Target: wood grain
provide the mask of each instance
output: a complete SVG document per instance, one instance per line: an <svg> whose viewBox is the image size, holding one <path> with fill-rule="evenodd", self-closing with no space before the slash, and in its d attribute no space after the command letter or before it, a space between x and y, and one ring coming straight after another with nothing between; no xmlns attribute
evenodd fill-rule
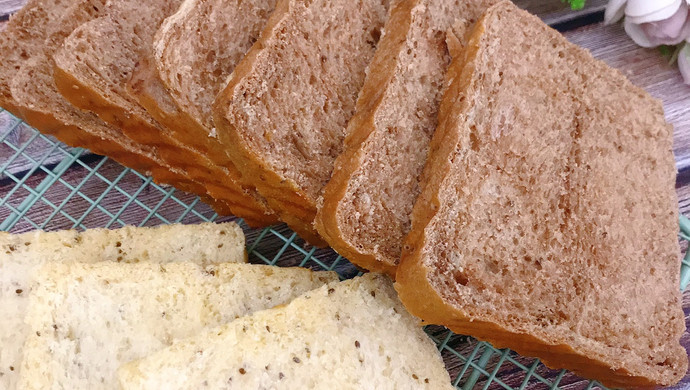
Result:
<svg viewBox="0 0 690 390"><path fill-rule="evenodd" d="M21 8L25 4L27 0L0 0L0 15L7 15L15 12Z"/></svg>

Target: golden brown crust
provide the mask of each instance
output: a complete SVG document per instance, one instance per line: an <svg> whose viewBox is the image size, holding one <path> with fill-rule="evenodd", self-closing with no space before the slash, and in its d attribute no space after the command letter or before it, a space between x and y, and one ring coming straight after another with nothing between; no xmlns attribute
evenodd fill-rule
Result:
<svg viewBox="0 0 690 390"><path fill-rule="evenodd" d="M259 199L247 194L243 190L230 175L229 172L216 167L201 155L179 146L176 141L167 137L159 129L154 129L137 115L130 115L123 108L113 104L103 97L95 90L58 66L54 68L54 76L57 87L61 94L70 102L80 108L90 110L94 112L105 121L122 128L126 135L138 142L149 145L153 144L164 147L159 152L161 157L171 166L177 166L184 170L191 180L207 187L201 194L196 187L194 193L201 195L208 193L213 198L221 202L237 216L243 218L253 227L267 226L276 223L276 218ZM213 184L213 192L207 189ZM173 162L164 159L174 158Z"/></svg>
<svg viewBox="0 0 690 390"><path fill-rule="evenodd" d="M21 106L20 112L28 119L27 123L42 132L53 136L62 142L70 146L87 148L96 154L105 155L121 164L136 170L153 176L156 183L172 185L181 190L198 195L220 215L231 215L230 209L227 204L221 201L216 201L209 197L203 187L179 174L161 166L151 157L147 157L144 150L136 152L128 150L112 140L106 140L94 135L87 131L76 126L65 125L54 116Z"/></svg>
<svg viewBox="0 0 690 390"><path fill-rule="evenodd" d="M276 211L280 219L288 224L293 230L310 243L317 246L327 246L326 242L319 236L312 224L316 214L316 205L305 193L292 182L284 180L271 169L266 162L251 149L243 137L226 117L228 104L233 98L234 90L240 81L251 72L259 55L264 48L264 44L271 36L271 32L288 12L289 8L289 0L280 0L259 39L235 69L228 85L218 96L213 106L214 120L220 140L228 148L228 154L244 177L252 179L260 194L266 198L270 208Z"/></svg>
<svg viewBox="0 0 690 390"><path fill-rule="evenodd" d="M243 182L241 175L224 151L212 150L213 143L205 142L206 148L202 150L189 147L184 154L175 148L159 149L159 154L169 165L185 167L190 176L203 182L212 198L228 200L239 215L252 227L262 227L278 223L277 216L269 209L265 200L261 198L254 188ZM136 66L131 79L127 84L127 90L155 119L169 130L171 142L186 145L199 145L201 140L209 139L206 129L201 126L190 116L178 107L163 85L149 57L145 55ZM213 155L214 161L207 158ZM226 158L218 158L219 154ZM189 142L193 138L195 142Z"/></svg>
<svg viewBox="0 0 690 390"><path fill-rule="evenodd" d="M159 78L154 64L150 63L153 59L146 57L141 59L134 69L131 80L126 84L127 91L161 124L170 131L170 136L185 145L189 145L200 153L207 156L213 156L213 160L219 165L226 166L232 163L226 152L218 142L212 142L206 129L185 111L180 108L168 93L166 87Z"/></svg>
<svg viewBox="0 0 690 390"><path fill-rule="evenodd" d="M419 251L414 251L405 255L398 268L395 288L406 308L414 315L425 320L428 324L443 324L455 333L471 335L476 338L490 343L497 348L509 348L524 356L538 356L547 367L554 369L566 368L579 375L598 378L605 386L613 388L653 388L658 385L645 377L635 376L624 368L613 369L606 362L575 350L570 346L562 344L555 345L528 334L514 333L495 323L468 318L460 311L443 301L428 281L428 271L422 263Z"/></svg>
<svg viewBox="0 0 690 390"><path fill-rule="evenodd" d="M339 211L353 176L362 167L364 157L362 147L375 129L375 116L383 98L387 86L395 74L387 70L396 68L398 54L406 45L405 38L411 22L411 10L418 4L420 0L406 0L399 3L391 12L390 19L386 25L386 35L379 43L376 54L370 65L367 79L358 99L356 113L349 123L344 150L336 160L332 178L324 188L323 203L317 213L315 223L316 229L337 252L359 266L374 272L383 272L394 278L397 265L377 258L376 254L357 247L347 240L340 227Z"/></svg>
<svg viewBox="0 0 690 390"><path fill-rule="evenodd" d="M550 368L566 368L584 377L595 378L607 386L629 388L652 388L661 384L671 384L673 374L663 377L655 373L646 373L635 368L621 367L623 360L609 356L602 351L590 348L588 344L574 341L565 343L563 339L541 331L530 331L514 326L509 322L496 320L489 315L480 315L451 301L452 297L444 297L431 281L438 273L425 264L433 234L432 227L427 228L441 206L440 185L426 185L412 216L413 226L407 238L401 262L398 268L396 288L403 302L411 313L430 323L441 324L460 334L468 334L491 343L498 348L508 347L523 355L539 357ZM482 20L478 24L471 36L463 58L454 58L448 76L452 83L443 100L440 117L441 122L430 148L430 158L423 179L424 183L439 183L449 175L452 163L448 157L456 147L464 147L458 132L451 130L461 125L447 121L458 121L455 115L447 115L452 110L463 113L470 103L465 97L477 92L470 89L480 39L486 27Z"/></svg>

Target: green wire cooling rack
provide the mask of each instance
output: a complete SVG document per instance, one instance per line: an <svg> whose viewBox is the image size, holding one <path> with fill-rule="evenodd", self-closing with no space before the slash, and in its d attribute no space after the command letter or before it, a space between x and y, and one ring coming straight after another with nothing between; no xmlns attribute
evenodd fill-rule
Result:
<svg viewBox="0 0 690 390"><path fill-rule="evenodd" d="M115 228L127 225L149 226L174 223L198 223L204 221L226 221L234 218L221 218L196 197L152 182L150 178L124 167L105 157L97 156L82 149L68 147L52 138L41 134L6 111L0 109L0 230L18 233L36 229L47 231L72 228L80 230L97 227ZM500 349L467 336L457 335L440 326L427 326L426 331L436 343L443 357L454 384L459 389L535 389L604 388L596 382L584 380L564 370L550 370L536 359L523 357L508 349ZM297 265L314 269L336 270L342 278L351 278L358 274L358 270L345 259L329 249L319 249L308 245L284 225L263 229L252 229L239 220L247 236L250 262L282 266ZM690 282L690 250L683 260L682 287ZM681 238L690 241L690 221L681 218Z"/></svg>

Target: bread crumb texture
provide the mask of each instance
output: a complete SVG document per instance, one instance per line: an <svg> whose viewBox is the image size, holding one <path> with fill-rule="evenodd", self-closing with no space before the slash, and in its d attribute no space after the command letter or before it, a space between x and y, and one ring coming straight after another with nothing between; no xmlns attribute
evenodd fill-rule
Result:
<svg viewBox="0 0 690 390"><path fill-rule="evenodd" d="M330 272L315 272L302 268L281 268L263 265L237 264L228 263L205 266L187 262L164 264L141 263L135 264L121 264L109 262L93 264L48 264L40 270L31 298L26 321L30 330L24 349L19 386L25 389L65 388L78 389L118 389L116 371L121 364L140 358L170 345L177 339L193 336L207 327L215 327L255 311L286 303L300 294L337 279L337 274Z"/></svg>
<svg viewBox="0 0 690 390"><path fill-rule="evenodd" d="M305 294L285 306L253 314L219 328L180 342L147 358L126 365L118 372L123 389L167 388L172 389L223 388L242 389L268 388L285 389L452 389L449 376L434 344L419 326L419 321L404 310L387 276L368 274L351 280L332 283Z"/></svg>
<svg viewBox="0 0 690 390"><path fill-rule="evenodd" d="M0 389L15 389L21 363L22 347L30 331L24 322L35 276L42 265L49 263L66 263L76 261L86 263L106 261L117 263L134 263L139 262L162 263L193 261L203 266L226 262L246 262L245 239L241 228L234 223L217 224L206 223L197 225L168 225L155 228L144 228L126 227L114 230L100 229L90 229L80 233L76 231L40 232L36 231L17 235L0 232L0 320Z"/></svg>
<svg viewBox="0 0 690 390"><path fill-rule="evenodd" d="M473 32L464 58L456 58L449 72L452 82L441 106L440 124L433 141L422 194L413 212L413 227L398 275L399 292L411 311L426 320L450 326L458 332L475 332L499 345L541 356L550 367L566 368L614 387L672 385L685 375L688 355L678 341L685 328L678 287L679 274L678 219L671 126L665 122L662 105L623 76L532 16L505 1L490 9ZM421 297L419 291L428 291L430 295Z"/></svg>

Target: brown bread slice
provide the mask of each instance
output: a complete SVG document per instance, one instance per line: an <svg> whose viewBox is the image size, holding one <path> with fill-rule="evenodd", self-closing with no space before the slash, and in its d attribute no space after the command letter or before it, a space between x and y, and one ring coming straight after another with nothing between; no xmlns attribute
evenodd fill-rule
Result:
<svg viewBox="0 0 690 390"><path fill-rule="evenodd" d="M57 17L70 5L71 0L58 1L42 0L29 0L26 5L11 17L10 21L0 35L0 49L3 54L3 58L0 62L0 106L16 115L20 114L11 93L10 85L16 73L24 61L35 54L41 52L47 31L42 24Z"/></svg>
<svg viewBox="0 0 690 390"><path fill-rule="evenodd" d="M135 66L127 86L128 93L157 121L170 130L171 137L204 155L216 166L226 167L233 180L250 196L259 197L251 179L243 181L241 175L227 155L227 150L218 142L211 116L211 105L217 94L225 85L228 76L257 38L275 4L275 0L246 2L222 1L187 0L182 2L180 9L163 22L154 41L154 52L141 58ZM274 214L273 222L278 222Z"/></svg>
<svg viewBox="0 0 690 390"><path fill-rule="evenodd" d="M443 89L445 71L451 60L445 42L446 33L459 15L473 24L489 6L498 0L404 0L393 9L385 28L386 32L379 44L357 103L357 110L348 127L344 151L336 160L332 178L324 189L323 201L316 218L316 228L335 250L361 267L374 271L386 272L393 276L401 254L402 242L410 227L410 215L419 190L419 178L426 159L428 144L437 124L437 113Z"/></svg>
<svg viewBox="0 0 690 390"><path fill-rule="evenodd" d="M372 58L387 15L390 0L364 0L357 2L342 0L280 0L259 39L233 72L227 86L214 103L214 121L219 138L244 176L254 179L258 190L285 222L299 234L313 244L325 244L313 228L317 200L323 187L330 178L334 160L341 151L347 123L353 114L357 95L364 81L366 67Z"/></svg>
<svg viewBox="0 0 690 390"><path fill-rule="evenodd" d="M420 196L414 208L411 228L397 273L397 290L410 311L424 320L540 359L551 368L566 368L611 387L647 387L677 383L686 373L688 363L685 349L678 343L685 327L679 292L679 262L677 200L674 190L675 166L672 151L672 127L665 122L661 103L630 83L621 73L600 62L531 15L506 1L491 7L473 31L463 58L455 58L448 71L451 82L440 107L439 125L432 140Z"/></svg>
<svg viewBox="0 0 690 390"><path fill-rule="evenodd" d="M59 1L52 4L39 0L31 1L13 17L7 28L1 35L3 48L10 53L0 68L2 97L2 105L17 115L26 118L27 122L41 131L54 136L66 144L88 148L94 152L108 156L126 165L151 175L159 182L170 184L189 192L205 195L204 189L199 185L185 178L182 174L163 167L155 156L155 151L139 147L121 135L117 129L108 126L96 117L77 110L66 102L57 91L52 76L53 65L52 52L75 26L101 12L104 6L102 1ZM220 213L227 214L227 206L205 198Z"/></svg>
<svg viewBox="0 0 690 390"><path fill-rule="evenodd" d="M218 142L212 118L211 106L216 96L226 85L228 76L258 38L275 6L276 0L247 1L243 2L216 0L184 0L178 11L163 22L154 39L153 61L150 65L159 76L166 89L160 89L159 101L163 104L143 104L156 119L168 126L176 139L203 152L216 163L224 165L232 164L225 147Z"/></svg>
<svg viewBox="0 0 690 390"><path fill-rule="evenodd" d="M226 202L234 214L243 218L252 226L263 226L277 221L262 200L242 189L227 169L215 165L205 157L170 137L167 131L149 115L126 91L126 84L136 63L151 46L154 33L164 18L177 10L181 0L149 1L140 2L128 1L110 3L108 12L79 26L74 30L54 56L56 64L54 76L58 89L72 104L95 113L107 122L121 128L126 135L136 142L157 148L157 152L167 166L178 168L186 173L192 179L203 184L213 198Z"/></svg>

